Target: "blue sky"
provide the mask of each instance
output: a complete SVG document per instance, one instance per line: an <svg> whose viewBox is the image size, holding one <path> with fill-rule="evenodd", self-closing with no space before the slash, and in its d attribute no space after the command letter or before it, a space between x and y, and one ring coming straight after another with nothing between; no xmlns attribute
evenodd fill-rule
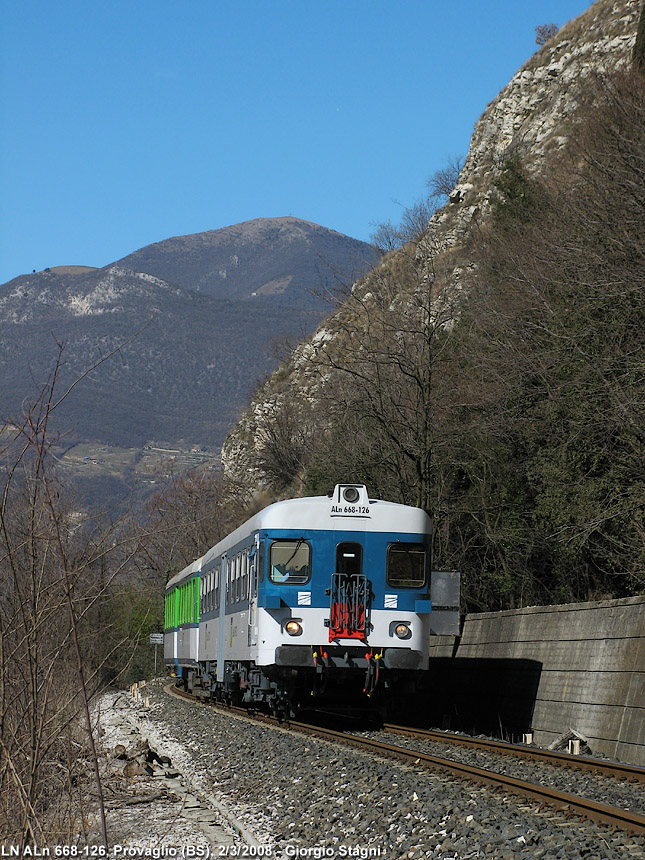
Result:
<svg viewBox="0 0 645 860"><path fill-rule="evenodd" d="M217 228L256 217L294 215L367 241L377 222L397 220L402 209L424 193L426 179L452 156L465 155L476 118L535 49L535 26L552 21L562 25L589 7L587 0L322 0L65 0L0 0L3 40L0 64L0 283L30 270L65 264L105 265L147 244L173 236Z"/></svg>

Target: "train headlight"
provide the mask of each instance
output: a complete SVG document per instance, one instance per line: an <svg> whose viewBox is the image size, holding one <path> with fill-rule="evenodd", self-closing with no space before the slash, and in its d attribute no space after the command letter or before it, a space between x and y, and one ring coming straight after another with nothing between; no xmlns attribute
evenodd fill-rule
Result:
<svg viewBox="0 0 645 860"><path fill-rule="evenodd" d="M300 623L294 620L289 620L285 625L285 629L287 633L291 636L297 636L302 634L302 627Z"/></svg>
<svg viewBox="0 0 645 860"><path fill-rule="evenodd" d="M351 504L355 503L359 500L360 496L358 489L354 487L346 487L343 491L343 497L345 501Z"/></svg>
<svg viewBox="0 0 645 860"><path fill-rule="evenodd" d="M410 635L410 629L408 625L404 623L399 623L395 628L395 633L398 638L403 639L407 639Z"/></svg>

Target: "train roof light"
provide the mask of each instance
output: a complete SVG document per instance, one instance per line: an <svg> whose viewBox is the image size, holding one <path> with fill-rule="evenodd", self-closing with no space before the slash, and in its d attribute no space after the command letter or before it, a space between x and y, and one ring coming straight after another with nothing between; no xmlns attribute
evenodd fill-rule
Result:
<svg viewBox="0 0 645 860"><path fill-rule="evenodd" d="M355 503L359 500L360 496L359 490L355 487L345 487L343 490L343 496L344 500L351 504Z"/></svg>

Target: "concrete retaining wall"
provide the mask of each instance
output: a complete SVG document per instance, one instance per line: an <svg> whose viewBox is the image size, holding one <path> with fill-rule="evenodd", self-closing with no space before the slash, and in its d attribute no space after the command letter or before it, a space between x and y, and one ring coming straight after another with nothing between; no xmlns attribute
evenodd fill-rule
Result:
<svg viewBox="0 0 645 860"><path fill-rule="evenodd" d="M546 746L570 728L587 736L593 750L624 761L645 765L645 597L594 603L529 608L504 612L473 614L466 616L460 641L450 637L433 637L430 649L431 663L443 678L452 664L462 684L475 682L479 665L493 677L491 666L499 665L511 683L498 682L498 689L490 691L498 700L492 704L515 721L514 732L525 730L530 719L537 744ZM530 682L517 684L517 679L530 674ZM459 712L453 700L444 710ZM479 696L486 697L480 682ZM457 670L459 666L468 667L466 672ZM515 669L509 676L508 668L514 665Z"/></svg>

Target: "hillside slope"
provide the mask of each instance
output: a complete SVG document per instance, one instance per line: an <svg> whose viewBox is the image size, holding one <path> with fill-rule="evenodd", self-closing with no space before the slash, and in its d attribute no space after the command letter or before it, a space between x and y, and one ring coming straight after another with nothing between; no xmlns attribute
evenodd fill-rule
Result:
<svg viewBox="0 0 645 860"><path fill-rule="evenodd" d="M475 262L463 245L470 235L490 219L497 180L509 155L521 151L528 170L537 176L545 170L549 158L563 158L575 137L581 110L589 96L589 83L602 71L629 63L642 6L640 0L598 0L582 15L566 24L553 38L530 58L485 110L475 126L467 157L449 204L432 217L415 253L415 269L442 270L442 289L453 296L466 289ZM331 377L320 370L317 355L321 347L334 342L344 325L341 312L328 318L314 334L258 393L228 438L222 452L225 469L234 479L247 484L252 491L271 485L271 479L264 467L267 434L273 437L272 425L281 420L284 402L295 392L314 402ZM369 308L371 284L392 266L391 260L385 260L369 277L353 286L354 295L367 296L365 307Z"/></svg>
<svg viewBox="0 0 645 860"><path fill-rule="evenodd" d="M122 348L81 382L55 416L55 425L76 440L93 440L112 445L135 447L151 441L173 445L180 442L216 447L224 437L258 380L272 368L273 360L267 351L267 338L285 336L313 324L309 313L292 309L288 315L278 306L267 306L255 317L243 303L216 299L181 288L154 277L115 265L83 276L48 273L15 279L0 289L0 395L4 418L16 414L24 400L32 397L51 372L59 344L65 344L60 390L102 357L123 344Z"/></svg>
<svg viewBox="0 0 645 860"><path fill-rule="evenodd" d="M260 390L221 451L226 472L253 493L263 489L274 495L323 492L339 481L364 481L375 495L422 506L434 516L434 563L441 569L461 569L466 606L477 609L629 596L645 587L644 519L645 515L645 379L642 362L645 340L645 76L630 65L642 4L634 0L601 0L569 24L527 62L481 116L450 204L433 216L423 234L388 256L365 278L354 285L345 302Z"/></svg>

